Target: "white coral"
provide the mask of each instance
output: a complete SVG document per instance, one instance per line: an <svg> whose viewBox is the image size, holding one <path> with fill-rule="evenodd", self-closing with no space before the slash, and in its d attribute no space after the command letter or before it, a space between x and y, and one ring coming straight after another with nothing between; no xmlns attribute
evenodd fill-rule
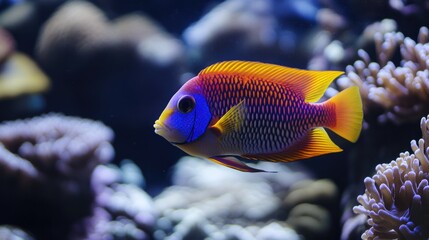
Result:
<svg viewBox="0 0 429 240"><path fill-rule="evenodd" d="M429 29L423 26L420 30L417 43L409 37L404 37L402 33L385 33L387 34L376 33L374 37L377 61L371 61L368 53L362 49L357 52L361 60L356 61L353 65L346 68L346 76L338 81L340 88L346 88L352 85L359 86L366 112L373 109L380 109L384 112L378 117L380 121L390 120L396 122L401 122L414 119L429 110L429 45L428 41L429 35ZM399 66L392 61L394 54L399 47L401 58Z"/></svg>

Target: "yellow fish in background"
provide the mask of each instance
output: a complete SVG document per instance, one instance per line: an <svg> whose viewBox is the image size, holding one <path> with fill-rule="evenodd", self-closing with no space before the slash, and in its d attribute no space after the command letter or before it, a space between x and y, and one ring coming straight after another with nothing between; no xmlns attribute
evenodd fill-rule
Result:
<svg viewBox="0 0 429 240"><path fill-rule="evenodd" d="M358 87L350 87L323 103L315 103L321 98L331 82L344 73L337 71L309 71L256 62L228 61L212 65L204 69L195 77L186 82L171 99L159 118L154 124L155 132L190 155L207 158L212 161L244 172L259 172L263 170L252 168L239 161L236 157L247 159L277 162L287 162L342 151L329 137L324 128L328 128L342 137L352 142L357 140L361 130L363 117L362 104Z"/></svg>

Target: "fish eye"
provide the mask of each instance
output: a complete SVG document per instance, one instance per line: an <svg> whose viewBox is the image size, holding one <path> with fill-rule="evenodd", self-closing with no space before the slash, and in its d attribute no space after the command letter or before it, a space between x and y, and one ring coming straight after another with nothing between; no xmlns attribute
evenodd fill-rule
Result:
<svg viewBox="0 0 429 240"><path fill-rule="evenodd" d="M177 104L177 107L180 112L184 113L188 113L192 111L195 107L196 103L195 104L195 99L191 96L187 95L180 98Z"/></svg>

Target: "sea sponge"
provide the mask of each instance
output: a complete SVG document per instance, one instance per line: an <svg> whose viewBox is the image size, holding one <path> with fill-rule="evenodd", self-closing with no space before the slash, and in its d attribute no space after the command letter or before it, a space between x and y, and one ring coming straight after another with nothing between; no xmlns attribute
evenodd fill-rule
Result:
<svg viewBox="0 0 429 240"><path fill-rule="evenodd" d="M368 115L376 115L379 122L384 122L388 120L398 123L415 120L429 111L429 42L429 31L427 27L422 27L419 33L417 42L405 36L399 32L393 32L382 34L377 32L374 36L377 61L372 62L369 55L365 50L361 49L357 52L361 59L346 68L346 76L339 79L337 82L341 89L354 85L359 86L363 102L365 113ZM400 60L399 65L393 62L397 49L400 49Z"/></svg>
<svg viewBox="0 0 429 240"><path fill-rule="evenodd" d="M365 193L356 198L361 205L353 208L354 213L363 214L369 217L367 222L371 227L362 235L362 239L427 239L429 236L429 150L429 114L426 118L422 118L420 126L422 131L422 137L419 141L411 140L411 147L414 153L413 155L407 152L401 154L396 160L386 164L380 164L376 166L377 173L371 178L368 177L364 180L366 188Z"/></svg>

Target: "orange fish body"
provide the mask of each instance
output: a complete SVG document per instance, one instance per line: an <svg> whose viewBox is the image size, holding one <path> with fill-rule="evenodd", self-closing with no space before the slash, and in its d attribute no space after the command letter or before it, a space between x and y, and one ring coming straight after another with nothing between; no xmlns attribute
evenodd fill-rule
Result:
<svg viewBox="0 0 429 240"><path fill-rule="evenodd" d="M187 82L175 95L155 125L156 129L165 126L170 129L177 129L166 125L176 124L186 138L182 137L180 142L170 141L189 154L196 156L206 157L217 163L243 171L261 171L250 167L229 156L238 156L248 159L287 162L339 151L342 149L332 142L323 127L329 128L336 133L350 141L355 142L359 135L362 124L362 106L360 97L357 87L352 87L343 91L327 101L322 103L316 103L322 96L329 84L343 72L335 71L310 71L294 69L271 64L252 62L231 61L215 64L201 71L198 76ZM188 117L182 118L173 115L176 107L180 111L181 99L191 105L193 100L195 105ZM169 139L181 139L177 135ZM188 119L193 114L193 120ZM192 99L185 99L185 95Z"/></svg>

